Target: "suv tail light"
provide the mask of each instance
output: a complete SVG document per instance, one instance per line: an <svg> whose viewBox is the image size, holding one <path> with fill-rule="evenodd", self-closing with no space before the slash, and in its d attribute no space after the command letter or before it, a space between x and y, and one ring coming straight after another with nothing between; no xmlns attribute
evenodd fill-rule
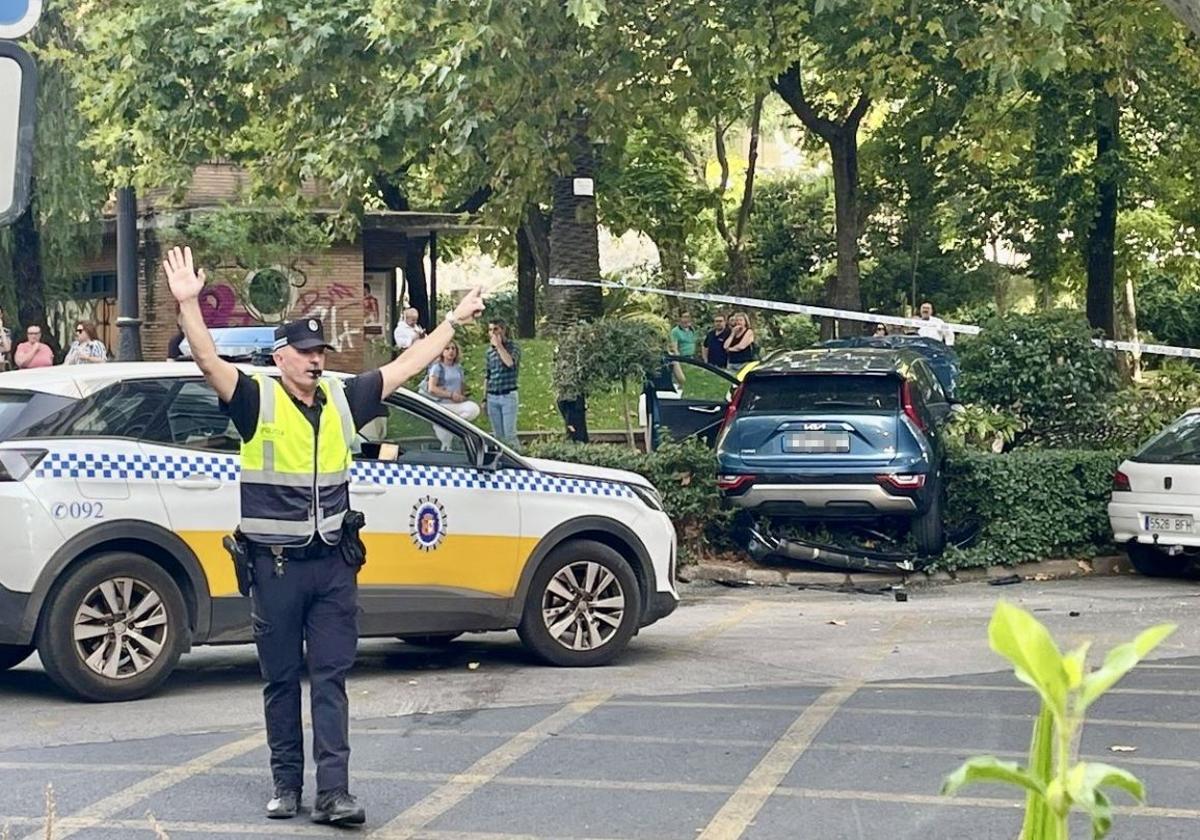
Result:
<svg viewBox="0 0 1200 840"><path fill-rule="evenodd" d="M733 419L740 404L745 388L745 381L739 383L727 407L727 410L722 421L721 430L723 431Z"/></svg>
<svg viewBox="0 0 1200 840"><path fill-rule="evenodd" d="M33 449L0 449L0 482L21 482L47 454L47 450Z"/></svg>
<svg viewBox="0 0 1200 840"><path fill-rule="evenodd" d="M1114 474L1112 484L1112 491L1131 492L1131 485L1129 477L1123 471L1117 470Z"/></svg>
<svg viewBox="0 0 1200 840"><path fill-rule="evenodd" d="M737 494L747 489L756 481L756 475L718 475L716 481L718 488L728 494Z"/></svg>
<svg viewBox="0 0 1200 840"><path fill-rule="evenodd" d="M898 490L916 490L924 487L926 482L926 474L882 474L875 477L882 485L891 487Z"/></svg>
<svg viewBox="0 0 1200 840"><path fill-rule="evenodd" d="M904 379L901 385L901 401L903 412L921 432L927 432L927 427L925 423L921 418L914 404L910 380Z"/></svg>

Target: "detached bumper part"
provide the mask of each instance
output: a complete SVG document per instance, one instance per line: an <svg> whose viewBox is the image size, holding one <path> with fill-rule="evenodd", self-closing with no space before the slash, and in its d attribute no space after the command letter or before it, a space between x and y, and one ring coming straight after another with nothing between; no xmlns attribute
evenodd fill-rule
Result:
<svg viewBox="0 0 1200 840"><path fill-rule="evenodd" d="M915 555L909 554L876 552L829 546L793 539L777 539L763 534L753 527L747 531L746 551L756 560L762 560L772 556L781 557L843 571L885 573L908 572L916 571L921 567Z"/></svg>

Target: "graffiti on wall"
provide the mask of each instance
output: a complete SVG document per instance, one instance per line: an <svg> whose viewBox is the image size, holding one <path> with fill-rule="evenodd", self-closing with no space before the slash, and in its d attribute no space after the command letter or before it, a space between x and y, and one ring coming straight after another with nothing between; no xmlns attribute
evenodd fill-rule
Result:
<svg viewBox="0 0 1200 840"><path fill-rule="evenodd" d="M314 317L323 320L328 341L338 352L355 348L355 326L349 315L362 301L351 286L337 282L318 288L305 288L307 278L297 277L289 272L286 276L276 271L273 276L266 276L264 271L248 273L241 293L228 283L210 284L202 293L200 303L206 324L212 327L253 326L303 317Z"/></svg>
<svg viewBox="0 0 1200 840"><path fill-rule="evenodd" d="M295 304L294 313L297 317L311 316L321 319L324 323L327 338L337 351L354 349L354 330L352 322L346 317L347 311L361 299L350 286L342 283L334 283L322 289L316 289L305 292L299 296Z"/></svg>

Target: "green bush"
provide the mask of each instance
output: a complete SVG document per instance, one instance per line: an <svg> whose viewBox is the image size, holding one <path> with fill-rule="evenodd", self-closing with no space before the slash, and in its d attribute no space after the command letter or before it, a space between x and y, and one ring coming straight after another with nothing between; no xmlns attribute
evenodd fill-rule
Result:
<svg viewBox="0 0 1200 840"><path fill-rule="evenodd" d="M768 335L763 343L765 351L807 349L817 343L820 338L820 329L818 323L811 316L799 314L792 314L778 319L775 325L775 335Z"/></svg>
<svg viewBox="0 0 1200 840"><path fill-rule="evenodd" d="M613 444L581 444L562 441L538 441L530 444L526 451L531 456L636 472L649 480L661 493L664 509L674 522L679 537L681 562L695 562L699 556L714 549L729 547L730 514L721 509L716 483L716 463L713 451L698 441L665 442L654 452L648 454Z"/></svg>
<svg viewBox="0 0 1200 840"><path fill-rule="evenodd" d="M1106 511L1113 473L1123 456L1115 451L1024 449L1002 454L980 453L959 453L948 465L948 518L951 523L977 518L983 522L979 543L966 550L950 550L939 564L949 568L990 565L1010 565L1053 558L1093 555L1111 544L1111 533Z"/></svg>
<svg viewBox="0 0 1200 840"><path fill-rule="evenodd" d="M1113 354L1092 344L1093 333L1078 313L1060 310L1028 315L1015 315L988 321L982 334L962 343L960 356L962 370L958 393L964 402L977 403L1011 413L1023 422L1026 430L1017 437L1017 443L1036 442L1037 438L1063 426L1084 434L1089 424L1102 421L1106 405L1116 391L1117 377Z"/></svg>

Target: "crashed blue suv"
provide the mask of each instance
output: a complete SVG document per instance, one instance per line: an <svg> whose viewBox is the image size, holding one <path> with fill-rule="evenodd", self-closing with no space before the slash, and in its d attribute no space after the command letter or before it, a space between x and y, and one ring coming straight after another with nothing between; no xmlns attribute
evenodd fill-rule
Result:
<svg viewBox="0 0 1200 840"><path fill-rule="evenodd" d="M943 432L954 408L926 359L912 350L848 347L776 353L747 373L731 400L717 441L718 485L728 505L772 517L818 520L905 518L911 520L913 537L921 554L940 554L945 545L943 518L945 446Z"/></svg>

